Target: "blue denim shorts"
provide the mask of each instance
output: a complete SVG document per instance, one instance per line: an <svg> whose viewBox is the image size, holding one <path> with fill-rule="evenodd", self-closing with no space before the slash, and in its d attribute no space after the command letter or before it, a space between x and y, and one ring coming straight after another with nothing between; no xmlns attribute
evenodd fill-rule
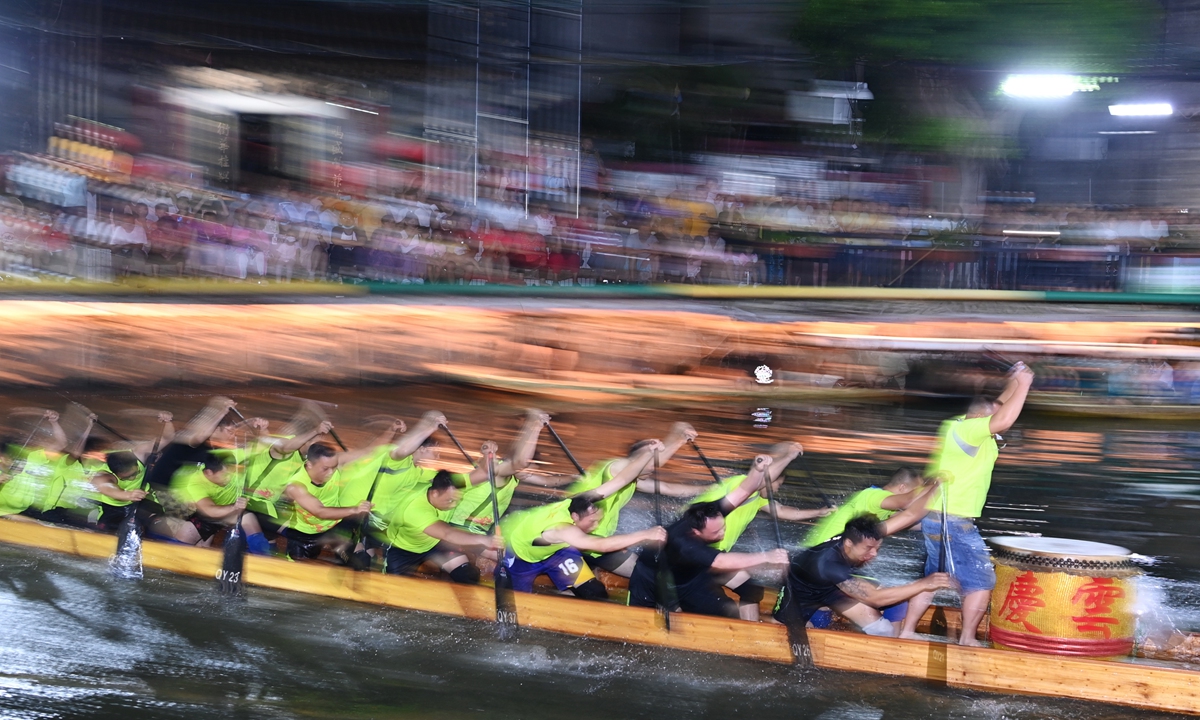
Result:
<svg viewBox="0 0 1200 720"><path fill-rule="evenodd" d="M940 514L930 514L923 519L922 524L926 552L925 575L937 572L949 572L960 584L964 593L979 591L990 591L996 585L996 576L989 552L973 521L968 518L948 516L946 525L949 538L946 567L940 567L942 520Z"/></svg>

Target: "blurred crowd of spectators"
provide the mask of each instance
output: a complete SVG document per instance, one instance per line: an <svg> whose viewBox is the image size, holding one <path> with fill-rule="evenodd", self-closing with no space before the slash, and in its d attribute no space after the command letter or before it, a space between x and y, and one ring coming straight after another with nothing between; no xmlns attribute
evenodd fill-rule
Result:
<svg viewBox="0 0 1200 720"><path fill-rule="evenodd" d="M1131 271L1163 257L1184 257L1200 246L1200 226L1192 213L1145 208L1118 210L990 203L978 217L847 198L826 202L797 197L745 197L724 193L716 181L699 179L670 194L633 194L598 190L585 194L577 208L551 207L502 190L470 207L408 187L385 197L357 198L319 194L291 184L264 195L226 195L156 184L96 188L88 205L65 209L9 197L0 198L0 269L11 275L58 275L104 281L128 275L214 277L265 282L327 279L357 282L558 285L610 283L683 283L1124 290Z"/></svg>

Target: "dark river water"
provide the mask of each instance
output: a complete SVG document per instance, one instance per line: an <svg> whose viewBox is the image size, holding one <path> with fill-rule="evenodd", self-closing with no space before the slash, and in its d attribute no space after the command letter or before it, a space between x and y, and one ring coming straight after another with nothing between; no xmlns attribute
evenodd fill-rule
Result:
<svg viewBox="0 0 1200 720"><path fill-rule="evenodd" d="M741 717L837 720L920 718L1150 718L1164 715L1075 701L995 695L940 687L912 680L827 671L807 671L736 659L596 642L523 630L519 644L500 644L488 624L252 588L244 602L217 598L211 582L150 571L140 584L111 580L104 563L0 545L0 718L714 718ZM1031 533L1118 543L1146 557L1145 595L1162 603L1147 609L1147 624L1171 623L1185 630L1200 630L1200 558L1195 553L1200 490L1195 433L1183 426L1118 421L1086 422L1027 414L1006 440L982 526L984 534ZM752 418L758 408L709 405L688 407L572 407L540 402L583 464L619 454L632 439L663 436L675 420L691 421L701 433L699 443L720 467L730 468L772 442L797 438L806 445L809 476L796 463L780 499L801 506L816 506L821 490L835 498L884 480L900 464L922 465L938 421L957 410L950 405L826 407L780 406ZM392 413L412 422L427 408L443 409L466 447L493 436L502 446L512 440L525 400L454 388L422 387L289 391L339 404L328 411L349 445L365 442L377 429L363 426L377 414ZM205 402L199 393L83 393L71 394L123 432L145 436L151 425L135 408L168 409L183 417ZM888 540L871 573L893 583L918 577L923 560L919 536L910 532ZM270 389L233 394L246 413L286 421L292 402ZM681 452L663 471L664 479L703 482L707 473L695 457ZM65 399L51 392L3 398L0 407L39 406L63 410ZM544 441L538 458L544 471L566 473L570 467L556 448ZM742 540L746 550L770 546L773 536L768 524L757 520ZM623 529L651 522L651 504L642 498L621 515ZM799 537L805 527L784 525L785 540Z"/></svg>

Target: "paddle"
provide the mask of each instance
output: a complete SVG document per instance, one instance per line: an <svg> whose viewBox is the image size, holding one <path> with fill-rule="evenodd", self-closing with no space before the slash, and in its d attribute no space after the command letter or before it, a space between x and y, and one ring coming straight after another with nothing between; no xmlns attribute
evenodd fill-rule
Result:
<svg viewBox="0 0 1200 720"><path fill-rule="evenodd" d="M701 450L693 439L693 440L689 440L689 443L697 454L712 476L715 482L720 483L721 479L718 475L711 463Z"/></svg>
<svg viewBox="0 0 1200 720"><path fill-rule="evenodd" d="M141 552L141 531L137 519L141 509L142 499L132 502L125 516L118 525L117 532L118 539L116 551L110 561L110 570L115 577L127 579L139 579L143 576ZM147 480L151 469L157 462L162 434L161 430L156 436L143 473L141 489L148 494L150 489Z"/></svg>
<svg viewBox="0 0 1200 720"><path fill-rule="evenodd" d="M372 561L370 556L365 549L365 544L362 554L367 556L365 560L359 558L360 553L355 550L369 531L371 514L369 510L358 525L351 533L351 560L350 565L353 569L365 571L369 569ZM377 487L384 470L384 466L387 462L387 457L381 458L379 467L372 481L366 500L372 502Z"/></svg>
<svg viewBox="0 0 1200 720"><path fill-rule="evenodd" d="M242 575L244 568L244 559L247 549L247 543L242 525L242 520L245 513L245 506L239 511L234 525L227 534L224 542L222 565L216 576L220 594L232 597L240 596L242 591ZM249 483L249 470L244 468L242 486L238 495L239 499L244 499ZM243 421L241 413L236 414Z"/></svg>
<svg viewBox="0 0 1200 720"><path fill-rule="evenodd" d="M836 503L834 503L810 469L806 460L802 454L795 458L800 461L800 465L802 470L816 489L825 507L836 507Z"/></svg>
<svg viewBox="0 0 1200 720"><path fill-rule="evenodd" d="M774 495L773 482L769 476L770 472L765 472L764 476L764 480L768 502L769 511L773 526L777 548L784 549L784 544L782 538Z"/></svg>
<svg viewBox="0 0 1200 720"><path fill-rule="evenodd" d="M459 441L446 425L443 424L439 426L448 436L467 461L473 468L477 468L477 463L473 460ZM498 523L498 516L496 520Z"/></svg>
<svg viewBox="0 0 1200 720"><path fill-rule="evenodd" d="M585 474L584 469L567 447L559 435L551 425L549 421L544 424L550 435L562 450L581 476Z"/></svg>
<svg viewBox="0 0 1200 720"><path fill-rule="evenodd" d="M513 641L517 639L519 630L515 596L505 559L507 551L498 555L494 577L494 585L497 629L499 637L502 641ZM495 456L490 446L484 444L483 449L485 456L493 515L494 520L487 532L493 537L498 531L500 515L494 464Z"/></svg>
<svg viewBox="0 0 1200 720"><path fill-rule="evenodd" d="M656 609L664 630L671 632L670 612L675 603L673 583L673 576L664 553L665 544L657 549L655 556L656 578ZM661 495L659 485L659 472L660 460L659 451L655 448L653 462L654 502L655 521L658 526L662 527L661 502Z"/></svg>

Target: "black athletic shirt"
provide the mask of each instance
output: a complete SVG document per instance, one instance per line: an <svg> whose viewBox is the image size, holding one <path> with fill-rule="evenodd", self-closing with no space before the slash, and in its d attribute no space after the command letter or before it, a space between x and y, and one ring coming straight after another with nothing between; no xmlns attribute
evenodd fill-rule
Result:
<svg viewBox="0 0 1200 720"><path fill-rule="evenodd" d="M676 592L681 597L694 591L705 591L716 585L715 580L710 571L712 564L721 552L696 538L687 525L681 519L667 528L667 543L662 555L671 571ZM630 579L630 604L637 606L653 606L657 584L657 564L653 550L641 552Z"/></svg>
<svg viewBox="0 0 1200 720"><path fill-rule="evenodd" d="M212 447L209 443L205 442L195 447L182 443L168 443L162 450L158 459L148 471L146 475L146 483L155 487L168 488L175 472L185 465L203 463Z"/></svg>
<svg viewBox="0 0 1200 720"><path fill-rule="evenodd" d="M791 559L787 580L787 599L799 609L815 609L827 604L842 594L837 585L851 578L853 569L842 553L843 538L838 537L795 555Z"/></svg>

